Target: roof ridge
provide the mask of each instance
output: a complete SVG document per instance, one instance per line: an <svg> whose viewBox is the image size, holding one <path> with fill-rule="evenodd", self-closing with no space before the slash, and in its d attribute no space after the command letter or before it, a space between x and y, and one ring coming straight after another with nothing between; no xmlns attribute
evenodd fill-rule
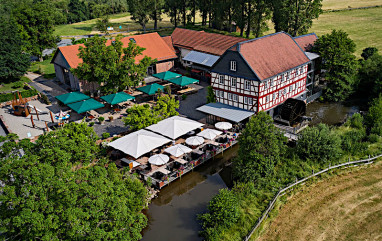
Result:
<svg viewBox="0 0 382 241"><path fill-rule="evenodd" d="M300 35L292 38L297 39L303 37L314 35L315 36L318 38L318 37L315 32L311 32L313 33L307 33L309 34Z"/></svg>
<svg viewBox="0 0 382 241"><path fill-rule="evenodd" d="M238 50L239 49L240 52L240 45L256 41L257 40L263 39L264 38L273 36L279 34L283 33L286 34L288 34L283 31L279 31L281 32L278 32L266 35L256 38L251 39L241 42L237 43L239 46Z"/></svg>

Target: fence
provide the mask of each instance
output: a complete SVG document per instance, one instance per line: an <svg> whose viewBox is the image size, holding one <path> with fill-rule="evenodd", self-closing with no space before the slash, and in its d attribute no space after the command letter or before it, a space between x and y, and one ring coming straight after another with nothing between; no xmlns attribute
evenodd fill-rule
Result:
<svg viewBox="0 0 382 241"><path fill-rule="evenodd" d="M371 163L376 159L382 157L382 153L380 155L373 157L366 159L339 164L334 166L330 166L327 168L302 179L298 181L296 178L296 182L295 182L280 190L279 191L274 197L268 206L268 208L264 211L263 215L259 218L249 234L244 239L244 241L248 241L253 234L258 228L261 224L268 216L270 212L273 208L277 200L280 196L282 196L289 190L295 186L305 182L310 179L317 176L327 172L331 170L343 167L360 164L367 164Z"/></svg>

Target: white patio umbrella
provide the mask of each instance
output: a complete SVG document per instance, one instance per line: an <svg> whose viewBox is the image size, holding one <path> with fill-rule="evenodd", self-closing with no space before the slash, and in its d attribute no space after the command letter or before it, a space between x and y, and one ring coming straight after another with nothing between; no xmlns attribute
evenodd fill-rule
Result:
<svg viewBox="0 0 382 241"><path fill-rule="evenodd" d="M153 164L158 166L166 164L169 160L169 157L167 155L161 154L157 154L152 156L149 158L149 163Z"/></svg>
<svg viewBox="0 0 382 241"><path fill-rule="evenodd" d="M177 144L177 145L172 146L164 150L166 152L176 157L178 157L184 154L188 153L192 151L192 149L188 147L181 144Z"/></svg>
<svg viewBox="0 0 382 241"><path fill-rule="evenodd" d="M210 140L215 139L218 135L222 134L222 132L217 130L211 129L206 129L201 132L197 134L197 136L201 136L202 137Z"/></svg>
<svg viewBox="0 0 382 241"><path fill-rule="evenodd" d="M204 141L205 140L201 137L197 136L194 136L190 137L185 140L186 144L193 146L201 145Z"/></svg>
<svg viewBox="0 0 382 241"><path fill-rule="evenodd" d="M227 130L232 128L232 124L228 122L219 122L215 124L215 127L218 128L216 129Z"/></svg>

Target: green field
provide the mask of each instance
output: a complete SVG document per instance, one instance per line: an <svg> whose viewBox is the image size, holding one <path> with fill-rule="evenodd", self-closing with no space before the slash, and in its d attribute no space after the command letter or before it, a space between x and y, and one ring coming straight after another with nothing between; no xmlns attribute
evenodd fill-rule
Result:
<svg viewBox="0 0 382 241"><path fill-rule="evenodd" d="M373 6L382 5L382 0L323 0L323 9L326 10L334 10L339 9L354 8L364 7Z"/></svg>
<svg viewBox="0 0 382 241"><path fill-rule="evenodd" d="M316 20L314 22L310 32L315 32L319 36L330 32L334 29L341 29L349 34L350 38L354 40L357 46L356 51L357 56L359 57L363 49L370 46L376 47L380 50L382 50L382 8L368 8L370 9L365 9L346 11L324 13Z"/></svg>

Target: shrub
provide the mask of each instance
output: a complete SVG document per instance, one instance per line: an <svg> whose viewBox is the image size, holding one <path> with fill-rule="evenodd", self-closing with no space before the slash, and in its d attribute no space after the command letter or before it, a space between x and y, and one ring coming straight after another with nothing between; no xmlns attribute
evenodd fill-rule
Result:
<svg viewBox="0 0 382 241"><path fill-rule="evenodd" d="M378 135L374 134L370 134L368 137L368 141L372 143L377 143L379 141L380 137Z"/></svg>
<svg viewBox="0 0 382 241"><path fill-rule="evenodd" d="M91 127L95 125L94 124L96 123L92 122L88 125Z"/></svg>
<svg viewBox="0 0 382 241"><path fill-rule="evenodd" d="M48 105L51 104L50 100L49 99L45 94L41 93L40 94L41 98L44 103Z"/></svg>
<svg viewBox="0 0 382 241"><path fill-rule="evenodd" d="M100 123L101 121L101 123L105 120L104 117L100 116L98 119Z"/></svg>
<svg viewBox="0 0 382 241"><path fill-rule="evenodd" d="M37 90L33 89L24 90L26 91L21 91L20 93L23 98L25 98L37 95L38 94ZM15 94L13 93L8 93L6 94L1 94L0 97L0 103L8 101L11 101L14 97Z"/></svg>
<svg viewBox="0 0 382 241"><path fill-rule="evenodd" d="M378 136L382 136L382 94L380 97L375 99L372 104L366 117L366 124L370 131L370 133L380 135Z"/></svg>
<svg viewBox="0 0 382 241"><path fill-rule="evenodd" d="M19 81L15 82L12 86L12 88L17 89L23 87L24 83L25 82Z"/></svg>
<svg viewBox="0 0 382 241"><path fill-rule="evenodd" d="M106 132L102 134L102 138L105 139L109 138L110 137L110 133Z"/></svg>
<svg viewBox="0 0 382 241"><path fill-rule="evenodd" d="M186 100L187 96L188 95L184 94L182 96L182 100Z"/></svg>
<svg viewBox="0 0 382 241"><path fill-rule="evenodd" d="M353 130L346 132L342 137L342 146L343 150L352 154L356 154L360 152L364 152L367 148L367 143L363 142L364 137L365 139L366 133L364 129L353 129Z"/></svg>
<svg viewBox="0 0 382 241"><path fill-rule="evenodd" d="M364 127L363 124L364 120L363 116L359 113L355 113L345 124L346 126L350 126L350 127L358 129L362 129Z"/></svg>

